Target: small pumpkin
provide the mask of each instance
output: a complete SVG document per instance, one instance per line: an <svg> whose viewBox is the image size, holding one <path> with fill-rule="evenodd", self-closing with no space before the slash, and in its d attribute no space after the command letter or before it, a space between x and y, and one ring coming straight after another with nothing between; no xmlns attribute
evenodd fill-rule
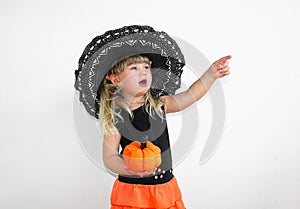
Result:
<svg viewBox="0 0 300 209"><path fill-rule="evenodd" d="M160 148L152 143L152 142L148 141L145 143L141 143L138 141L133 141L133 142L126 146L123 152L123 157L126 165L129 169L137 172L141 172L151 170L157 167L161 164L161 152Z"/></svg>

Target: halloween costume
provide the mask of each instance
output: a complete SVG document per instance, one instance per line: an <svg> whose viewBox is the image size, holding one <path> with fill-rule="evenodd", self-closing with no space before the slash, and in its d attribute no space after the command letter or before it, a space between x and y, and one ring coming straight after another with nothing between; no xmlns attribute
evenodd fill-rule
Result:
<svg viewBox="0 0 300 209"><path fill-rule="evenodd" d="M122 111L121 113L125 121L120 122L116 125L121 135L121 140L120 142L122 149L120 154L122 154L126 146L130 145L134 139L141 142L142 142L146 135L149 142L150 141L161 149L161 153L162 162L154 174L145 177L131 176L125 176L119 175L117 181L115 182L111 196L112 209L120 209L127 205L138 208L164 208L185 209L184 205L181 199L181 193L176 181L176 179L173 175L172 163L169 139L167 124L165 119L161 120L158 116L154 119L150 117L146 110L145 105L144 105L134 110L132 119L127 111ZM131 124L135 129L131 128Z"/></svg>
<svg viewBox="0 0 300 209"><path fill-rule="evenodd" d="M151 61L152 83L150 90L152 97L155 98L165 95L173 95L180 86L180 78L184 64L184 58L179 47L173 39L163 32L159 32L148 26L126 26L119 29L108 31L102 35L95 38L92 41L85 49L79 61L79 66L75 73L76 81L74 86L79 91L80 99L88 113L93 117L98 118L100 117L98 113L99 107L100 94L103 83L103 79L111 67L123 59L133 55L142 54L148 57ZM121 110L121 114L125 121L120 121L115 125L121 135L120 144L122 148L119 156L123 158L124 149L134 141L138 141L141 143L151 142L160 149L161 161L158 168L154 174L144 177L119 175L114 184L111 195L111 209L131 209L146 208L185 209L184 205L181 199L181 193L173 174L171 153L167 125L165 116L161 118L157 116L151 117L146 110L144 105L132 111L134 117L131 117L127 111Z"/></svg>

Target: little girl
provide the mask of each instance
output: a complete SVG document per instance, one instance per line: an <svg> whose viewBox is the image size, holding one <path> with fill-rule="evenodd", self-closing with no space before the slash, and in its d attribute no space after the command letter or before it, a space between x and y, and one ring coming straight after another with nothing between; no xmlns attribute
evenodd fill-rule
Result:
<svg viewBox="0 0 300 209"><path fill-rule="evenodd" d="M206 72L185 91L177 94L173 94L180 84L180 76L184 61L179 48L173 39L164 33L155 31L149 26L128 26L113 31L109 31L100 37L102 45L97 46L97 38L88 45L79 62L80 66L76 73L76 81L75 86L81 93L80 99L89 113L97 118L100 118L104 135L103 152L103 160L107 168L118 175L112 189L111 198L111 209L165 208L170 209L185 209L181 194L172 170L172 161L167 124L165 114L181 111L200 99L212 85L216 79L229 75L228 59L232 56L226 56L213 63ZM148 169L136 170L125 161L124 150L136 141L145 144L150 142L160 150L160 160L157 165ZM168 46L171 50L164 55L161 51L167 51L165 46ZM172 44L164 45L165 41ZM157 41L162 35L164 36L161 40ZM157 53L157 47L162 49ZM174 56L169 56L177 50ZM170 72L176 76L171 77ZM159 80L164 85L159 85ZM96 103L93 107L92 100ZM155 47L151 42L157 45Z"/></svg>

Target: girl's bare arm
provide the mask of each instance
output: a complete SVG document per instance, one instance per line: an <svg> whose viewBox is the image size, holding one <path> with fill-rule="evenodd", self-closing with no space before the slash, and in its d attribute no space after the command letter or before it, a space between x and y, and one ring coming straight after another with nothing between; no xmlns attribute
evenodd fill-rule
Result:
<svg viewBox="0 0 300 209"><path fill-rule="evenodd" d="M118 174L128 176L140 176L140 177L149 175L153 173L155 169L148 171L140 172L136 172L129 169L127 167L124 161L119 155L119 147L121 136L117 129L114 126L112 129L112 133L111 133L104 135L103 150L103 160L106 167L111 171Z"/></svg>
<svg viewBox="0 0 300 209"><path fill-rule="evenodd" d="M166 107L166 112L169 113L181 111L186 108L188 107L197 101L205 95L210 87L211 87L217 78L220 78L225 76L229 74L229 70L228 61L226 61L232 57L229 55L224 57L223 57L212 64L208 70L196 81L189 87L189 89L183 92L170 96L165 96L161 97L161 99L164 103Z"/></svg>

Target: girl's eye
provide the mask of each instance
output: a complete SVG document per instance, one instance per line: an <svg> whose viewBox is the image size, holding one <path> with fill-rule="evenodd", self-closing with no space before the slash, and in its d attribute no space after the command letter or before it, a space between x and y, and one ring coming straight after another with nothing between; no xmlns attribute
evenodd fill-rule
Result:
<svg viewBox="0 0 300 209"><path fill-rule="evenodd" d="M143 67L147 70L151 67L148 66Z"/></svg>
<svg viewBox="0 0 300 209"><path fill-rule="evenodd" d="M136 70L138 69L134 66L129 69L131 70Z"/></svg>

